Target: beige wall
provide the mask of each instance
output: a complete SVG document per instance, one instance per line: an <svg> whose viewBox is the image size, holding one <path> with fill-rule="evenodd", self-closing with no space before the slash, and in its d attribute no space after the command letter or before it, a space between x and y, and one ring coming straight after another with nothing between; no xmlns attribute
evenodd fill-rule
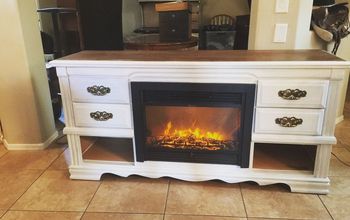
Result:
<svg viewBox="0 0 350 220"><path fill-rule="evenodd" d="M310 29L311 14L312 4L313 0L294 0L290 1L288 13L275 13L275 0L253 0L252 5L252 12L250 29L249 46L250 49L299 49L322 48L324 47L323 42L318 39ZM277 43L273 42L275 25L277 23L288 23L288 33L286 42L282 43Z"/></svg>
<svg viewBox="0 0 350 220"><path fill-rule="evenodd" d="M0 41L3 45L0 51L1 68L0 81L0 118L3 129L5 140L10 144L41 144L55 133L55 129L46 74L44 67L43 51L41 46L35 0L0 0L0 26L1 30L7 30L0 35ZM11 22L8 21L11 17Z"/></svg>
<svg viewBox="0 0 350 220"><path fill-rule="evenodd" d="M345 103L348 86L349 77L349 73L348 71L345 75L345 78L341 86L339 97L340 103L339 107L337 111L337 116L339 117L343 116L343 111ZM343 59L350 61L350 36L349 34L346 38L342 39L341 43L338 49L337 56ZM331 45L328 45L328 51L331 51L333 48L333 44L329 44ZM344 0L337 0L336 2L341 3L339 2L344 2ZM348 0L349 5L350 4L350 0Z"/></svg>

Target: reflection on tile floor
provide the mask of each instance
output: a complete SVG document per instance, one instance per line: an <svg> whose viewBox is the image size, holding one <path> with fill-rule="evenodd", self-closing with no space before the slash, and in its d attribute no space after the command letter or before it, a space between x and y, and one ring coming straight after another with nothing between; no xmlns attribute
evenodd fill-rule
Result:
<svg viewBox="0 0 350 220"><path fill-rule="evenodd" d="M329 195L316 195L292 193L283 185L274 185L261 187L251 183L229 184L218 181L213 181L194 183L176 180L170 178L150 179L139 177L134 177L123 178L111 175L105 175L101 181L90 181L70 180L68 170L70 156L65 143L55 144L43 151L13 151L9 152L0 144L0 220L32 220L43 219L58 220L65 219L72 220L79 219L88 220L92 219L151 220L237 220L322 219L346 220L350 218L350 119L347 119L337 126L337 132L338 144L333 147L330 168L331 189Z"/></svg>

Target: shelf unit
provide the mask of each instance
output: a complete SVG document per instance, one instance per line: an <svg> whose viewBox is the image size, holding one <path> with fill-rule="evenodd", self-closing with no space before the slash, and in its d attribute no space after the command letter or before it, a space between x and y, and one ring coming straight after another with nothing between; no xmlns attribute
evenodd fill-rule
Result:
<svg viewBox="0 0 350 220"><path fill-rule="evenodd" d="M316 153L317 146L309 145L294 145L272 144L263 144L255 143L254 147L253 168L259 169L276 170L299 170L312 171L314 170Z"/></svg>
<svg viewBox="0 0 350 220"><path fill-rule="evenodd" d="M71 179L99 180L105 172L125 177L132 175L138 175L151 178L170 177L188 181L204 181L217 179L230 183L253 181L261 185L280 183L288 184L293 192L325 194L329 192L330 181L328 175L332 144L337 143L334 134L337 107L339 100L337 96L340 84L349 68L350 63L321 51L307 50L305 51L224 51L149 51L145 52L139 51L84 51L50 63L56 67L59 78L66 121L64 133L67 134L72 160L69 170ZM135 160L134 130L133 105L131 98L131 82L194 83L256 84L257 88L250 146L250 163L248 168L242 168L238 165L153 161L139 162ZM93 89L99 89L98 93Z"/></svg>
<svg viewBox="0 0 350 220"><path fill-rule="evenodd" d="M81 143L82 157L85 162L93 162L102 161L112 163L133 163L134 161L133 140L129 138L117 138L95 137L91 137L81 136L80 139Z"/></svg>

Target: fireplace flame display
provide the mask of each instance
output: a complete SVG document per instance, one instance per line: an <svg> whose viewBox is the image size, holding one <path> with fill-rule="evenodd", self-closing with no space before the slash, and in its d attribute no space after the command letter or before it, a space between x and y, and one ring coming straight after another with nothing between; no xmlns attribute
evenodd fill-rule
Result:
<svg viewBox="0 0 350 220"><path fill-rule="evenodd" d="M164 131L164 136L171 137L175 137L191 139L191 138L195 140L205 140L222 141L224 136L217 132L209 132L211 131L205 132L199 128L192 129L190 128L182 130L175 129L172 133L172 122L168 122L165 130Z"/></svg>
<svg viewBox="0 0 350 220"><path fill-rule="evenodd" d="M224 135L218 132L214 131L207 131L204 129L198 127L192 126L192 128L178 129L180 128L173 127L173 124L170 120L166 125L162 135L147 138L148 143L155 147L163 147L177 149L207 150L213 151L224 150L232 150L236 145L234 141L225 139ZM193 125L196 123L192 123Z"/></svg>

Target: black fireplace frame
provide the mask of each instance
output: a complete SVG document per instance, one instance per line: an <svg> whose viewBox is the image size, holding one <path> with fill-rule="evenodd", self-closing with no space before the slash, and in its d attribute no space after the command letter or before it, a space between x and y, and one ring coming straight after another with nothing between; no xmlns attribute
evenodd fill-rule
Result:
<svg viewBox="0 0 350 220"><path fill-rule="evenodd" d="M150 161L166 161L204 163L227 164L233 164L241 166L243 168L249 168L249 163L250 151L252 128L254 107L256 92L256 84L233 84L199 83L174 83L152 82L131 82L131 89L135 138L136 158L138 162ZM241 114L241 126L240 141L241 145L238 153L207 152L203 152L167 150L147 150L145 145L146 135L145 105L170 106L190 106L213 107L235 107L240 106ZM211 155L215 154L220 157L220 161Z"/></svg>

